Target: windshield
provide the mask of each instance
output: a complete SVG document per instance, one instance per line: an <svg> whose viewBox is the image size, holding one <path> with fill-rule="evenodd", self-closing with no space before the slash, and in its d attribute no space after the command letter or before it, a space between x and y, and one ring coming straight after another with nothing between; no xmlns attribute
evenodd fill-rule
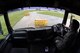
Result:
<svg viewBox="0 0 80 53"><path fill-rule="evenodd" d="M24 28L31 27L36 28L48 26L51 26L58 23L62 23L62 20L64 16L64 10L60 9L51 8L45 7L26 7L24 8L19 8L9 12L10 13L8 13L11 25L13 28L14 29Z"/></svg>
<svg viewBox="0 0 80 53"><path fill-rule="evenodd" d="M45 7L26 7L24 8L20 8L9 11L8 14L10 22L11 25L14 30L22 28L42 28L47 26L51 26L59 23L63 23L62 22L64 15L64 10L62 9L53 8ZM8 31L5 23L4 16L2 15L0 15L0 22L2 26L1 25L3 33L4 34L0 35L0 39L1 39L5 38L8 33Z"/></svg>

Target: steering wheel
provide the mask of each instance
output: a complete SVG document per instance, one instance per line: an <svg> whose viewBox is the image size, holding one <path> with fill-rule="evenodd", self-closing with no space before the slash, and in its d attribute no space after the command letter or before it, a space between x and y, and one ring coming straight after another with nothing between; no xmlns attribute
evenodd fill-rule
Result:
<svg viewBox="0 0 80 53"><path fill-rule="evenodd" d="M58 24L53 26L53 30L56 34L56 35L61 37L62 39L63 37L66 33L67 33L69 29L62 24L60 23Z"/></svg>

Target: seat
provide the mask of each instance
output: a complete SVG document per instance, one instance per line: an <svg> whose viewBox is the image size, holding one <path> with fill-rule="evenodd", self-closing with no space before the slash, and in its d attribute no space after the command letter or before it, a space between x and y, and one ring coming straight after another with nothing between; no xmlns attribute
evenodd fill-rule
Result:
<svg viewBox="0 0 80 53"><path fill-rule="evenodd" d="M80 53L80 28L79 31L76 42L75 47L76 45L75 49L76 48L75 52L76 51L75 53Z"/></svg>

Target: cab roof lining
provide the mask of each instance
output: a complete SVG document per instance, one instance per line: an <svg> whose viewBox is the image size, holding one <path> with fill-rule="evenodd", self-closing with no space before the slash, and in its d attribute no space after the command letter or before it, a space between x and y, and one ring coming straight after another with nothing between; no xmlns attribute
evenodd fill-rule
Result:
<svg viewBox="0 0 80 53"><path fill-rule="evenodd" d="M35 6L36 7L40 7L38 6L43 7L50 7L63 9L76 14L80 15L80 0L0 0L0 14L2 14L7 11L12 10L17 8L30 7Z"/></svg>

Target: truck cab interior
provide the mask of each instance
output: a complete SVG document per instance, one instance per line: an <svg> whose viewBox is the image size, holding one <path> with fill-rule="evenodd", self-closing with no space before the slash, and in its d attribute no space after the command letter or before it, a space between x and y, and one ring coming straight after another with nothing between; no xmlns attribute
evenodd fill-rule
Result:
<svg viewBox="0 0 80 53"><path fill-rule="evenodd" d="M8 34L6 34L6 37L0 40L0 53L80 53L80 38L79 34L80 36L79 22L71 17L70 23L69 27L64 26L66 25L69 13L73 13L79 15L80 15L80 1L78 0L64 0L66 1L62 0L52 0L54 1L50 0L0 0L0 15L3 15L4 17L4 21L5 21L8 32ZM9 12L18 8L24 9L22 8L27 7L35 7L33 6L38 7L49 7L63 9L65 10L64 16L62 22L63 23L60 23L50 26L39 28L22 28L16 29L14 30L11 25L10 22L8 14ZM3 34L2 31L1 27L4 27L0 24L0 30L1 32L0 33ZM14 19L16 19L15 17Z"/></svg>

